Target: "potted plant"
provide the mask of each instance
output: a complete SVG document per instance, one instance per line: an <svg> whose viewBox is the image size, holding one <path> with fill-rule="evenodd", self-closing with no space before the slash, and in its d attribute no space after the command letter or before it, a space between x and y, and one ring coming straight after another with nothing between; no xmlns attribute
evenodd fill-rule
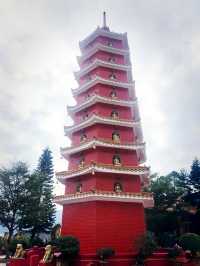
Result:
<svg viewBox="0 0 200 266"><path fill-rule="evenodd" d="M109 247L103 247L105 248L101 248L97 250L97 256L101 265L107 264L110 257L111 258L113 255L114 257L115 252L113 248Z"/></svg>
<svg viewBox="0 0 200 266"><path fill-rule="evenodd" d="M192 233L186 233L181 236L179 240L179 245L182 247L186 254L187 258L188 258L194 261L198 264L199 264L200 260L200 236L196 234Z"/></svg>
<svg viewBox="0 0 200 266"><path fill-rule="evenodd" d="M153 253L157 248L157 244L154 238L154 237L153 233L149 232L147 232L146 235L143 236L138 239L137 242L138 250L139 250L137 255L136 258L136 265L144 265L145 259L146 259L152 255Z"/></svg>
<svg viewBox="0 0 200 266"><path fill-rule="evenodd" d="M78 256L80 248L79 240L77 239L73 236L63 236L56 238L52 243L56 248L58 252L57 251L58 257L57 255L57 260L59 260L61 265L66 266L64 265L68 266L72 265L76 257Z"/></svg>

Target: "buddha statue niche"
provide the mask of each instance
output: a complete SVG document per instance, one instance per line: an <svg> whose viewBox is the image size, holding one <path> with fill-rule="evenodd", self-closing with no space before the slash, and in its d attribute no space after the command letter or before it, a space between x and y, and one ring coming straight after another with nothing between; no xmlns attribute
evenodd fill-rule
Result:
<svg viewBox="0 0 200 266"><path fill-rule="evenodd" d="M86 112L84 112L83 117L82 116L83 120L85 120L89 118L89 114Z"/></svg>
<svg viewBox="0 0 200 266"><path fill-rule="evenodd" d="M122 192L122 185L119 183L115 183L114 186L114 192L118 193Z"/></svg>
<svg viewBox="0 0 200 266"><path fill-rule="evenodd" d="M85 162L84 158L82 159L81 159L79 163L79 167L80 169L84 167L85 166Z"/></svg>
<svg viewBox="0 0 200 266"><path fill-rule="evenodd" d="M121 166L121 160L119 155L114 155L113 158L113 165L116 166Z"/></svg>
<svg viewBox="0 0 200 266"><path fill-rule="evenodd" d="M48 245L45 247L45 251L42 261L42 263L51 263L53 259L54 256L53 253L52 245Z"/></svg>
<svg viewBox="0 0 200 266"><path fill-rule="evenodd" d="M24 258L25 254L25 252L23 248L23 245L21 244L17 244L16 249L14 256L14 258Z"/></svg>
<svg viewBox="0 0 200 266"><path fill-rule="evenodd" d="M119 144L120 142L120 134L117 132L113 132L112 135L112 139L113 143Z"/></svg>
<svg viewBox="0 0 200 266"><path fill-rule="evenodd" d="M117 78L115 74L115 73L112 72L109 76L109 79L114 80L118 79Z"/></svg>
<svg viewBox="0 0 200 266"><path fill-rule="evenodd" d="M85 142L87 139L87 135L86 134L82 134L80 138L80 142Z"/></svg>
<svg viewBox="0 0 200 266"><path fill-rule="evenodd" d="M76 188L76 192L78 193L82 193L82 184L78 184Z"/></svg>
<svg viewBox="0 0 200 266"><path fill-rule="evenodd" d="M111 113L111 117L114 119L118 119L119 117L119 115L117 111L113 110Z"/></svg>
<svg viewBox="0 0 200 266"><path fill-rule="evenodd" d="M115 90L112 90L110 93L110 97L113 99L117 98L117 95Z"/></svg>
<svg viewBox="0 0 200 266"><path fill-rule="evenodd" d="M109 57L108 60L110 63L115 63L115 58L113 57Z"/></svg>

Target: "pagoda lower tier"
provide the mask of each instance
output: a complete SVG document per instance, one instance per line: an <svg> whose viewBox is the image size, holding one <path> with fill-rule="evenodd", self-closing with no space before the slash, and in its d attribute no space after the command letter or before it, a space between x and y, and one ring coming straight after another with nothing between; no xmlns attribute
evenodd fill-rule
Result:
<svg viewBox="0 0 200 266"><path fill-rule="evenodd" d="M93 199L92 201L79 201L63 205L63 216L62 235L72 235L76 237L80 240L80 255L95 255L98 248L107 247L112 247L115 251L118 257L124 254L135 254L137 250L136 245L138 238L145 233L145 225L144 208L142 203L132 202L128 202L124 200L120 201L115 201L110 199L110 194L108 193L106 199L102 200ZM96 193L93 195L98 195L100 199L100 194ZM76 197L81 197L80 195Z"/></svg>

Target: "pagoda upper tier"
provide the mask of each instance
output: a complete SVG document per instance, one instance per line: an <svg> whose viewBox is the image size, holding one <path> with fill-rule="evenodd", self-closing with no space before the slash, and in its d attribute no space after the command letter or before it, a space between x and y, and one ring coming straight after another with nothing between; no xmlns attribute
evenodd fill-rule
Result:
<svg viewBox="0 0 200 266"><path fill-rule="evenodd" d="M55 202L63 205L77 202L96 201L117 201L137 203L142 203L144 207L151 207L153 203L152 195L147 193L141 192L141 187L148 185L149 167L139 165L145 162L146 157L137 99L135 95L135 83L132 76L132 68L130 59L128 42L126 33L122 34L111 32L107 26L99 27L85 39L79 43L81 52L81 56L77 57L80 69L74 73L79 87L71 90L77 104L66 108L73 121L73 125L68 125L64 127L65 135L69 137L72 141L70 147L61 148L61 156L69 161L69 167L67 171L58 172L57 177L60 182L66 185L65 195L57 197ZM97 188L97 179L105 174L112 179L115 185L115 179L124 178L131 184L132 180L138 184L136 188L132 187L133 191L126 190L116 193L104 189L105 184ZM93 180L94 187L88 187L86 180ZM81 181L81 190L74 191L74 186L79 186ZM100 156L105 152L107 156Z"/></svg>

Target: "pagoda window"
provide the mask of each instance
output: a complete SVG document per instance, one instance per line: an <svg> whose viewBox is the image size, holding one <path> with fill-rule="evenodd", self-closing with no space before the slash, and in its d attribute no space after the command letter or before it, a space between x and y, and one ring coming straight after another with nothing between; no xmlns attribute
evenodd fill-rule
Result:
<svg viewBox="0 0 200 266"><path fill-rule="evenodd" d="M113 98L117 98L117 94L115 90L112 90L110 93L110 97Z"/></svg>
<svg viewBox="0 0 200 266"><path fill-rule="evenodd" d="M80 138L80 142L84 142L87 141L87 135L83 133Z"/></svg>
<svg viewBox="0 0 200 266"><path fill-rule="evenodd" d="M109 47L113 47L113 43L110 41L109 40L107 44Z"/></svg>
<svg viewBox="0 0 200 266"><path fill-rule="evenodd" d="M112 72L109 76L109 79L114 80L118 79L117 78L115 74L115 73Z"/></svg>
<svg viewBox="0 0 200 266"><path fill-rule="evenodd" d="M119 193L123 191L123 189L121 183L118 182L114 184L114 192Z"/></svg>
<svg viewBox="0 0 200 266"><path fill-rule="evenodd" d="M115 61L116 61L114 57L109 57L108 60L110 63L115 63Z"/></svg>
<svg viewBox="0 0 200 266"><path fill-rule="evenodd" d="M88 82L92 80L92 79L91 75L87 75L86 77L86 81L88 81Z"/></svg>
<svg viewBox="0 0 200 266"><path fill-rule="evenodd" d="M113 158L113 165L116 166L121 166L121 159L119 155L114 155Z"/></svg>
<svg viewBox="0 0 200 266"><path fill-rule="evenodd" d="M76 187L76 193L82 193L82 184L78 184Z"/></svg>
<svg viewBox="0 0 200 266"><path fill-rule="evenodd" d="M83 117L83 121L84 120L88 119L89 115L86 111L83 115L82 119Z"/></svg>
<svg viewBox="0 0 200 266"><path fill-rule="evenodd" d="M112 133L112 139L113 143L117 143L116 144L118 143L119 145L120 141L120 136L119 132L115 131Z"/></svg>
<svg viewBox="0 0 200 266"><path fill-rule="evenodd" d="M90 98L90 94L88 93L85 97L86 100Z"/></svg>
<svg viewBox="0 0 200 266"><path fill-rule="evenodd" d="M82 167L83 169L85 165L85 161L83 157L79 162L79 166L80 170Z"/></svg>
<svg viewBox="0 0 200 266"><path fill-rule="evenodd" d="M111 118L116 119L120 118L119 117L119 115L117 111L115 110L114 109L111 113Z"/></svg>

